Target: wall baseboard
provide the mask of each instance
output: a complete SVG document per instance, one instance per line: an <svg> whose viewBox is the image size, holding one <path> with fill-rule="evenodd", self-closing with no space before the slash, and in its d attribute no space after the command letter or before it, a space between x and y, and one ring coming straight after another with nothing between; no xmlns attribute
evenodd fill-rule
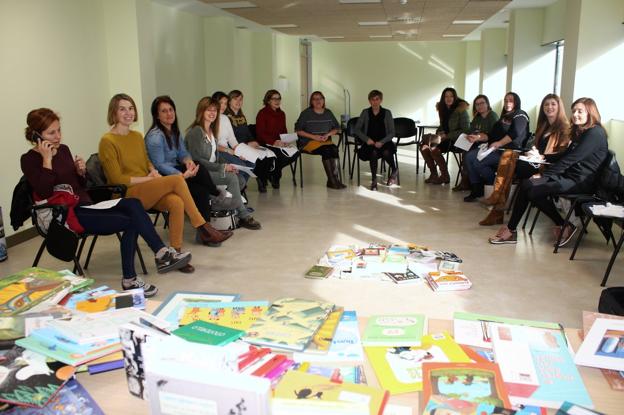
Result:
<svg viewBox="0 0 624 415"><path fill-rule="evenodd" d="M37 230L33 227L32 227L25 230L18 232L6 237L7 243L7 247L10 248L15 246L21 243L29 240L33 238L38 236Z"/></svg>

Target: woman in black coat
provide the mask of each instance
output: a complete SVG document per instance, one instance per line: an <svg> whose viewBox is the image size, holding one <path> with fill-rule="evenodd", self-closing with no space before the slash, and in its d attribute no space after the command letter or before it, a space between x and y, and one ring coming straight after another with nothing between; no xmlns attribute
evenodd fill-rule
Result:
<svg viewBox="0 0 624 415"><path fill-rule="evenodd" d="M563 226L565 222L557 210L550 196L565 193L591 193L598 176L601 167L608 154L607 135L600 122L601 118L595 102L590 98L579 98L573 103L571 120L572 128L570 145L565 153L556 163L549 166L541 175L537 174L522 182L521 187L508 224L500 228L494 237L489 238L489 242L493 244L516 244L517 237L516 228L522 217L530 201L541 211L547 215L562 232L560 246L564 245L571 240L577 229L574 225L570 224ZM554 236L559 240L559 233Z"/></svg>

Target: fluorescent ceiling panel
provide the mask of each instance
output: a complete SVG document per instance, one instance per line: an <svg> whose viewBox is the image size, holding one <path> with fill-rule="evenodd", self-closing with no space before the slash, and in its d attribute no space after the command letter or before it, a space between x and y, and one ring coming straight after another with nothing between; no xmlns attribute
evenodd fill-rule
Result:
<svg viewBox="0 0 624 415"><path fill-rule="evenodd" d="M389 22L385 21L365 21L363 22L358 22L358 25L361 26L387 26Z"/></svg>
<svg viewBox="0 0 624 415"><path fill-rule="evenodd" d="M212 3L209 5L222 9L233 9L250 8L254 8L258 7L254 4L248 1L237 1L235 2L228 2Z"/></svg>
<svg viewBox="0 0 624 415"><path fill-rule="evenodd" d="M291 24L277 24L275 25L269 25L270 28L297 28L298 26L299 25Z"/></svg>
<svg viewBox="0 0 624 415"><path fill-rule="evenodd" d="M484 20L455 20L451 23L454 24L464 24L468 25L475 24L480 24L484 22Z"/></svg>
<svg viewBox="0 0 624 415"><path fill-rule="evenodd" d="M381 0L339 0L339 3L344 4L364 4L377 3L381 3Z"/></svg>

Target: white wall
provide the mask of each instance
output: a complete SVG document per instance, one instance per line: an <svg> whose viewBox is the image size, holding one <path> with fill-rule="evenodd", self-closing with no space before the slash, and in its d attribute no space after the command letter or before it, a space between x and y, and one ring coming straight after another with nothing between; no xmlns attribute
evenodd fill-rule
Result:
<svg viewBox="0 0 624 415"><path fill-rule="evenodd" d="M379 88L384 94L384 105L392 111L395 117L403 116L426 123L439 123L434 103L439 100L441 92L446 86L455 86L462 97L464 93L465 65L465 44L461 42L347 42L343 43L315 42L312 45L312 59L313 89L322 91L326 95L328 107L335 113L336 117L343 112L343 88L348 89L351 93L351 116L358 116L361 110L368 106L367 96L370 90Z"/></svg>
<svg viewBox="0 0 624 415"><path fill-rule="evenodd" d="M490 101L492 107L499 115L502 105L502 101L506 92L506 73L507 69L506 42L506 29L487 29L482 31L481 36L481 48L480 87L481 93L487 95Z"/></svg>

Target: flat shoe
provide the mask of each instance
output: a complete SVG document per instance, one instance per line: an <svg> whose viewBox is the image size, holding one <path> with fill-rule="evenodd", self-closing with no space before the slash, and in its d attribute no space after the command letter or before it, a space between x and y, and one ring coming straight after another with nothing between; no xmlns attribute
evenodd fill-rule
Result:
<svg viewBox="0 0 624 415"><path fill-rule="evenodd" d="M190 263L178 269L180 272L188 274L192 273L196 270L195 269Z"/></svg>

